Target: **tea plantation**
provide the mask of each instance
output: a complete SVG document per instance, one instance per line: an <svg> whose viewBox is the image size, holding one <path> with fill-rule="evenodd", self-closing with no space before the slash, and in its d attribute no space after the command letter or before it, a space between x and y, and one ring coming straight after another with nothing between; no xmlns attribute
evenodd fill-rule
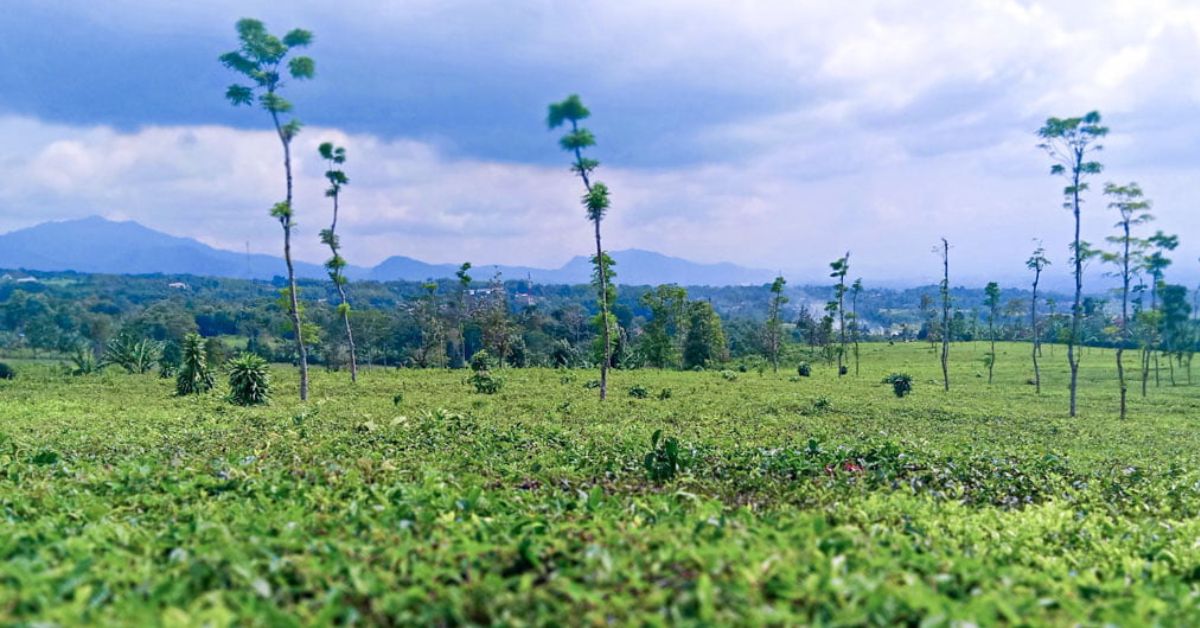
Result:
<svg viewBox="0 0 1200 628"><path fill-rule="evenodd" d="M938 362L927 344L864 345L860 376L814 363L811 377L780 373L614 371L608 403L586 387L594 371L502 370L497 394L477 394L463 371L367 370L353 386L345 373L314 373L312 402L295 402L293 372L275 365L273 403L246 409L226 403L221 387L206 396L175 398L173 380L111 371L71 378L54 365L16 362L17 379L0 382L0 625L204 625L419 624L596 625L619 624L863 625L1036 624L1200 625L1200 386L1189 388L1181 371L1143 398L1132 389L1130 419L1117 420L1113 353L1089 349L1082 359L1080 417L1066 417L1066 362L1062 347L1045 347L1043 394L1029 384L1028 345L1003 345L992 386L981 375L984 344L952 347L952 392L942 392ZM900 399L881 380L895 371L912 374L912 393Z"/></svg>

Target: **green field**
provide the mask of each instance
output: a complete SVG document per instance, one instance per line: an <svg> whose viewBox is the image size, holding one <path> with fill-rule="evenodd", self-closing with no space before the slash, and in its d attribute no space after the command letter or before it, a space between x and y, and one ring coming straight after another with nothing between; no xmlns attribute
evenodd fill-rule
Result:
<svg viewBox="0 0 1200 628"><path fill-rule="evenodd" d="M170 380L112 372L72 379L48 365L17 363L19 377L0 386L0 624L279 625L358 622L376 624L697 624L946 625L962 619L981 624L1200 624L1200 387L1164 383L1144 398L1133 388L1129 420L1117 420L1113 352L1088 349L1081 374L1080 417L1067 418L1065 348L1045 347L1043 395L1029 385L1028 345L1002 345L993 386L986 383L982 343L953 347L952 394L942 393L938 363L928 344L864 344L861 375L840 378L821 363L809 379L769 373L615 371L606 404L585 386L593 371L505 370L499 395L474 394L462 371L371 370L353 387L344 373L316 372L310 404L295 402L293 372L275 366L275 402L264 408L235 408L220 395L177 399ZM914 392L900 400L879 380L893 370L913 374ZM673 462L662 443L669 437L679 445ZM627 394L634 385L647 389L646 399ZM664 434L653 456L652 434Z"/></svg>

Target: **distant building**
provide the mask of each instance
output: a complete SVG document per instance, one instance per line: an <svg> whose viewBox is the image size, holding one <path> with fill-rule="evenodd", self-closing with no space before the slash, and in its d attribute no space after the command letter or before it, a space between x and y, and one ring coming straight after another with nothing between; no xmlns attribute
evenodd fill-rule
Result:
<svg viewBox="0 0 1200 628"><path fill-rule="evenodd" d="M173 289L186 290L190 289L187 283L181 282L172 282L168 284L168 288Z"/></svg>
<svg viewBox="0 0 1200 628"><path fill-rule="evenodd" d="M16 283L38 283L38 279L34 277L23 277L16 279Z"/></svg>

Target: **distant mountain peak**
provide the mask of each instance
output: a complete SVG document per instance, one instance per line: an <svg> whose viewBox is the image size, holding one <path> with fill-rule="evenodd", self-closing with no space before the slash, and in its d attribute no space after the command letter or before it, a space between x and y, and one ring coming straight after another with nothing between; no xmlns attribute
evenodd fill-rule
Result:
<svg viewBox="0 0 1200 628"><path fill-rule="evenodd" d="M95 214L82 218L48 222L0 235L0 268L121 274L185 274L239 278L270 279L285 273L283 260L270 255L242 253L214 248L193 239L166 234L130 220L112 220ZM632 248L609 252L617 263L617 283L628 285L654 285L672 283L683 285L740 285L768 283L775 273L726 263L699 263L649 250ZM453 277L458 264L433 264L397 254L370 268L349 267L346 274L353 279L420 281ZM591 256L581 255L554 269L476 263L476 269L500 272L505 279L528 279L541 284L582 284L591 281ZM325 269L318 264L297 262L297 275L307 278L326 278Z"/></svg>

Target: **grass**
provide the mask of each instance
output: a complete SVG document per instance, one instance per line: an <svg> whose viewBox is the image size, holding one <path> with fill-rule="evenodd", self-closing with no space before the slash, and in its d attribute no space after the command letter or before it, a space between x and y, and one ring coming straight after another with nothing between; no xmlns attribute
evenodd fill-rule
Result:
<svg viewBox="0 0 1200 628"><path fill-rule="evenodd" d="M314 373L313 400L304 407L294 400L293 372L277 366L272 406L232 407L220 395L173 398L173 381L111 372L71 379L45 365L17 362L19 378L0 386L0 624L36 623L297 625L358 622L377 624L894 624L898 623L1195 624L1200 621L1199 389L1153 385L1146 400L1132 386L1130 419L1117 420L1113 352L1088 349L1081 374L1080 417L1067 418L1065 349L1046 347L1042 396L1029 385L1028 345L1000 345L994 385L987 385L983 343L952 348L952 393L942 393L936 355L925 345L863 345L862 375L838 378L832 368L815 363L812 378L753 373L616 371L604 405L584 386L593 372L507 369L498 395L475 394L465 371L365 371L355 387L344 373ZM914 391L901 400L880 379L897 370L913 375Z"/></svg>

